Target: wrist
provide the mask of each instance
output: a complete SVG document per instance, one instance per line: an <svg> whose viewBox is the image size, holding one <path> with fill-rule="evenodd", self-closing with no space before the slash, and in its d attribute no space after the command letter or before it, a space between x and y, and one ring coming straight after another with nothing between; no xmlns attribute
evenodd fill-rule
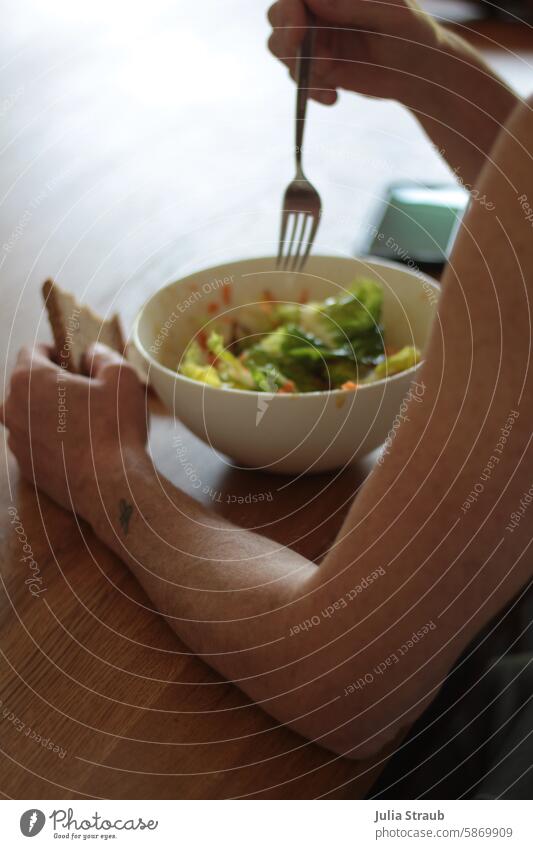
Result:
<svg viewBox="0 0 533 849"><path fill-rule="evenodd" d="M81 475L75 502L76 512L91 525L98 537L107 541L111 528L115 526L118 513L117 507L121 499L132 502L133 481L140 471L153 470L152 463L144 446L120 446L114 451L103 453L95 452L89 460L89 466Z"/></svg>
<svg viewBox="0 0 533 849"><path fill-rule="evenodd" d="M454 128L454 118L458 124L467 121L469 127L480 115L473 116L477 106L483 114L483 120L494 121L499 125L504 123L516 100L516 96L485 62L479 53L458 35L432 22L431 32L423 42L424 46L416 66L416 75L405 77L401 84L403 88L401 102L416 113L438 120Z"/></svg>
<svg viewBox="0 0 533 849"><path fill-rule="evenodd" d="M420 21L417 34L406 34L405 36L411 56L407 69L410 73L398 74L398 85L400 90L398 99L404 106L415 111L429 111L439 107L442 96L436 97L436 86L449 87L450 67L458 62L458 50L452 34L431 19Z"/></svg>

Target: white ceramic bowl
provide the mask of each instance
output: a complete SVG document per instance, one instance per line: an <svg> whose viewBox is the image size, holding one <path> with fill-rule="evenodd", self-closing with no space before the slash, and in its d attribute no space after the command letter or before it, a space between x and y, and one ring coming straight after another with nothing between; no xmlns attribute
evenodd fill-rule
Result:
<svg viewBox="0 0 533 849"><path fill-rule="evenodd" d="M177 374L175 369L186 346L207 316L225 312L229 317L240 305L263 301L266 293L281 301L299 301L304 291L312 301L340 293L359 276L371 277L380 282L384 292L383 321L387 345L396 346L413 344L424 350L440 290L434 281L401 265L379 261L327 256L312 256L303 273L278 272L272 257L230 262L191 275L159 290L145 303L136 320L133 331L133 358L147 373L149 381L163 402L198 436L239 465L284 473L317 472L342 467L379 446L385 441L398 411L420 366L356 390L273 395L239 390L214 388Z"/></svg>

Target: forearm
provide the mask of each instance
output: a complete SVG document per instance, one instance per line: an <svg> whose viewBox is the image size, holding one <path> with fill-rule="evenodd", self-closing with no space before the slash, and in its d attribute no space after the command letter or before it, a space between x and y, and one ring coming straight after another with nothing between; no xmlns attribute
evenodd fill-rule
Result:
<svg viewBox="0 0 533 849"><path fill-rule="evenodd" d="M317 651L316 636L302 630L300 639L292 639L292 629L311 615L319 601L308 597L308 586L319 569L311 562L287 548L247 530L240 529L205 508L158 475L146 453L135 451L123 455L124 466L117 463L98 472L100 499L92 499L82 511L99 537L124 561L146 591L155 608L193 652L242 689L275 718L328 747L346 754L361 741L356 735L335 732L327 706L338 697L339 684L334 685L332 697L327 676L328 663L318 676L301 663L302 657ZM365 657L365 669L371 661Z"/></svg>
<svg viewBox="0 0 533 849"><path fill-rule="evenodd" d="M370 559L351 570L343 570L348 587L340 587L332 580L320 581L320 569L298 554L265 538L236 527L189 498L156 473L148 456L138 451L124 455L124 468L118 464L99 473L100 495L82 511L100 538L129 566L159 612L189 648L242 689L274 717L308 737L337 752L358 758L370 756L384 747L409 721L402 715L389 722L390 702L375 709L376 690L370 690L352 699L345 692L413 632L411 621L401 623L400 629L385 629L379 616L361 624L357 603L346 611L356 618L348 626L343 616L331 616L321 611L355 586L371 571ZM377 583L367 595L368 608L378 608L382 589Z"/></svg>
<svg viewBox="0 0 533 849"><path fill-rule="evenodd" d="M459 36L441 27L435 27L431 43L417 54L419 60L411 75L407 75L402 83L402 101L412 112L462 183L470 190L474 185L497 137L518 102L518 97L484 61L481 55Z"/></svg>
<svg viewBox="0 0 533 849"><path fill-rule="evenodd" d="M101 502L88 507L88 517L98 535L129 567L168 622L196 652L208 656L210 652L244 650L253 644L268 642L276 631L282 628L287 606L293 603L318 567L295 552L264 537L237 527L177 489L156 471L148 455L136 451L123 454L124 467L117 465L99 476ZM237 655L226 664L223 659L213 664L228 677L238 676L244 672L242 659Z"/></svg>

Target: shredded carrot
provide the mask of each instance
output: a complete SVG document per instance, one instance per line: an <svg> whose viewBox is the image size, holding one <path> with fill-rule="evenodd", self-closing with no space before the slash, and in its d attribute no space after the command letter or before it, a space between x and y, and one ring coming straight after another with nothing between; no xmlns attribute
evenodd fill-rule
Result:
<svg viewBox="0 0 533 849"><path fill-rule="evenodd" d="M207 338L206 333L204 330L200 330L197 336L198 342L201 348L205 350L207 349Z"/></svg>
<svg viewBox="0 0 533 849"><path fill-rule="evenodd" d="M341 389L344 390L354 391L358 388L358 384L350 380L348 381L347 381L341 385Z"/></svg>
<svg viewBox="0 0 533 849"><path fill-rule="evenodd" d="M282 394L286 394L295 392L296 388L295 384L292 380L288 380L278 389L278 393Z"/></svg>
<svg viewBox="0 0 533 849"><path fill-rule="evenodd" d="M262 294L264 302L265 301L274 301L276 300L270 290L266 289L264 289Z"/></svg>
<svg viewBox="0 0 533 849"><path fill-rule="evenodd" d="M218 302L210 302L207 306L207 312L210 314L214 314L218 312L219 308Z"/></svg>
<svg viewBox="0 0 533 849"><path fill-rule="evenodd" d="M223 302L226 306L231 303L232 295L232 288L231 283L227 283L222 289L222 296Z"/></svg>
<svg viewBox="0 0 533 849"><path fill-rule="evenodd" d="M304 304L308 303L309 295L307 290L303 290L300 294L299 301L300 304Z"/></svg>

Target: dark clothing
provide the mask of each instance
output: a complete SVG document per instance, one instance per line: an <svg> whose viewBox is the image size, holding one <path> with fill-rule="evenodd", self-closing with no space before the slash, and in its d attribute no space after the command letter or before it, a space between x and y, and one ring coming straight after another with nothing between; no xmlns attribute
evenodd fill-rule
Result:
<svg viewBox="0 0 533 849"><path fill-rule="evenodd" d="M369 798L412 799L494 799L533 799L533 585L478 636L452 670L438 696L417 722L370 792Z"/></svg>

